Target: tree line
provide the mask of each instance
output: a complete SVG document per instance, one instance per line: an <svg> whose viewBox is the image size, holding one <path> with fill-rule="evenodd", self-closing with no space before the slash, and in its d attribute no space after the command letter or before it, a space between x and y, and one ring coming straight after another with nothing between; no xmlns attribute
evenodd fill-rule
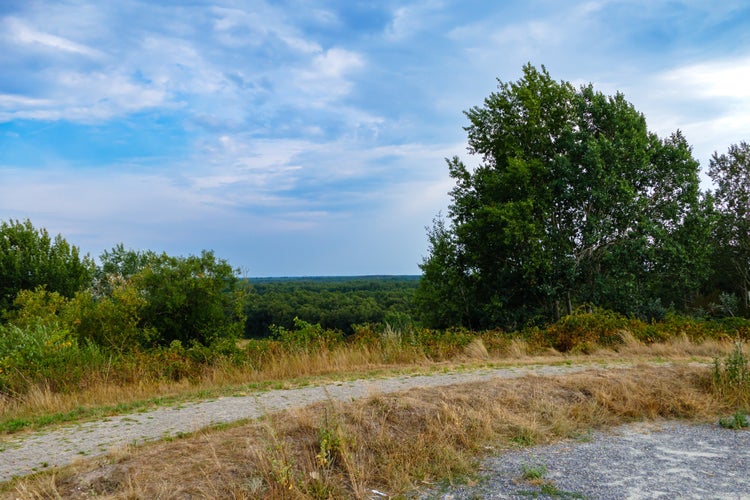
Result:
<svg viewBox="0 0 750 500"><path fill-rule="evenodd" d="M471 168L456 156L446 161L454 184L447 216L436 218L428 232L429 252L421 264L423 276L414 299L422 323L435 328L462 325L476 329L499 327L513 330L526 325L552 322L579 306L594 306L645 319L661 319L670 311L693 314L747 315L750 285L750 147L746 142L730 146L727 154L714 153L707 171L716 189L701 192L698 162L692 157L692 149L679 129L665 139L648 130L645 118L620 93L610 97L595 90L591 84L576 88L568 82L553 80L543 66L540 70L528 64L518 82L502 82L483 104L466 111L469 154L478 159L478 166Z"/></svg>
<svg viewBox="0 0 750 500"><path fill-rule="evenodd" d="M48 323L76 339L117 350L187 344L213 345L243 337L264 337L291 330L303 323L350 334L356 325L382 323L403 328L414 323L438 329L460 326L475 330L499 328L509 331L554 322L578 308L598 308L649 321L663 319L669 312L699 316L750 316L750 147L745 141L711 157L707 172L715 188L701 191L699 163L693 158L691 146L679 130L664 139L649 131L645 119L621 93L608 97L587 84L577 89L568 82L553 80L545 69L526 65L518 82L500 83L497 91L466 112L469 153L479 161L473 168L455 156L446 162L454 183L447 215L437 217L428 232L429 252L421 264L422 277L246 280L225 260L208 251L185 257L130 249L118 244L95 261L59 235L53 237L27 220L0 221L0 330L9 339L8 327L29 328Z"/></svg>
<svg viewBox="0 0 750 500"><path fill-rule="evenodd" d="M275 327L294 328L296 318L314 324L319 324L325 329L338 330L351 335L353 325L388 322L392 324L410 319L413 314L413 296L419 281L419 276L364 276L362 277L275 279L248 279L250 290L247 299L247 309L246 336L255 338L269 336Z"/></svg>
<svg viewBox="0 0 750 500"><path fill-rule="evenodd" d="M376 276L343 278L265 279L246 279L226 261L207 250L196 256L179 257L125 248L121 243L99 255L98 263L60 235L51 237L45 228L36 229L29 220L0 221L0 322L26 328L41 323L67 329L79 340L120 351L171 345L175 340L186 346L195 343L207 346L243 337L264 339L283 329L292 330L302 321L345 334L352 334L352 325L411 321L412 299L419 277Z"/></svg>

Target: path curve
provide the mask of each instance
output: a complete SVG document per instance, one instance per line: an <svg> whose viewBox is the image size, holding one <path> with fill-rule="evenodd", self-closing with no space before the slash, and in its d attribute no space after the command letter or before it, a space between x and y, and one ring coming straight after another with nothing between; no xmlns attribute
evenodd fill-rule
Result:
<svg viewBox="0 0 750 500"><path fill-rule="evenodd" d="M535 365L437 374L348 381L293 389L275 390L239 397L224 397L213 400L185 403L170 407L161 407L150 411L111 417L101 420L82 423L0 439L0 483L54 467L62 467L82 458L89 458L106 454L130 445L135 445L197 431L213 425L258 418L267 413L306 406L317 402L332 400L345 402L373 395L397 392L419 387L435 387L484 381L495 378L519 378L530 374L543 375L557 375L605 368L600 365L584 364L580 365Z"/></svg>

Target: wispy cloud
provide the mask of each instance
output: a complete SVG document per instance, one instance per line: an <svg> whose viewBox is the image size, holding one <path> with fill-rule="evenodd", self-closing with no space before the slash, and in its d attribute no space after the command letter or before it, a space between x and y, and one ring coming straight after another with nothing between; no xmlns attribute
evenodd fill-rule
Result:
<svg viewBox="0 0 750 500"><path fill-rule="evenodd" d="M0 5L0 216L27 216L95 252L121 240L133 246L183 252L208 247L261 275L366 272L415 272L426 247L423 228L447 203L450 184L443 158L465 152L464 110L481 102L500 80L515 81L524 63L545 64L554 78L594 84L608 94L622 90L661 135L681 127L701 158L738 140L750 129L749 47L750 12L742 0L728 0L715 5L691 1L615 0L486 2L482 0L417 0L373 2L342 2L198 0L187 2L132 0L117 2L35 0Z"/></svg>
<svg viewBox="0 0 750 500"><path fill-rule="evenodd" d="M34 29L15 17L9 17L3 20L2 27L5 31L5 36L11 43L27 45L33 49L46 50L53 50L73 53L95 58L102 57L102 52L87 46L62 37Z"/></svg>

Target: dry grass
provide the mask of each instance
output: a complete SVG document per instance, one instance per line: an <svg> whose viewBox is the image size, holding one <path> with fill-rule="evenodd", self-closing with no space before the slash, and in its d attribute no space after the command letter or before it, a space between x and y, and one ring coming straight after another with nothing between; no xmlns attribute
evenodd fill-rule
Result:
<svg viewBox="0 0 750 500"><path fill-rule="evenodd" d="M619 335L623 343L617 348L617 352L624 355L635 355L657 357L661 356L670 358L685 357L711 358L726 355L731 349L732 343L725 340L708 339L698 343L692 342L684 332L680 335L673 337L662 343L644 344L638 341L630 332L622 331Z"/></svg>
<svg viewBox="0 0 750 500"><path fill-rule="evenodd" d="M267 360L260 370L247 366L235 366L228 363L205 367L201 375L190 380L186 379L175 380L133 376L124 378L131 381L114 381L104 378L89 380L79 391L64 393L54 391L45 385L32 386L27 393L14 397L0 394L0 422L16 419L37 419L41 416L74 412L82 408L112 408L103 413L121 412L123 407L135 403L148 406L148 401L158 404L160 399L205 397L207 393L226 391L233 387L261 386L265 384L290 386L306 384L313 378L323 380L329 377L356 376L384 370L395 371L406 369L428 369L436 364L420 354L406 350L396 353L388 353L366 346L353 345L332 350L324 349L310 353L297 353L274 356Z"/></svg>
<svg viewBox="0 0 750 500"><path fill-rule="evenodd" d="M469 360L485 360L489 359L489 354L483 342L480 338L475 338L464 350L463 357Z"/></svg>
<svg viewBox="0 0 750 500"><path fill-rule="evenodd" d="M146 446L94 462L82 463L51 475L18 481L6 496L16 498L240 498L370 498L373 488L391 495L407 494L446 478L450 482L473 472L478 457L485 453L583 435L589 431L632 421L661 418L706 421L733 409L711 388L710 369L685 365L656 367L643 365L628 369L614 369L554 377L531 377L441 388L412 390L401 394L375 395L367 399L346 404L328 403L271 415L261 421L222 430L205 431L183 439Z"/></svg>
<svg viewBox="0 0 750 500"><path fill-rule="evenodd" d="M588 355L562 355L549 348L543 355L530 356L530 349L524 341L516 338L507 340L500 349L488 350L480 338L476 338L452 360L438 362L428 359L420 349L404 346L394 337L399 334L392 331L393 343L378 347L357 344L340 346L334 349L321 349L317 351L275 355L266 360L260 369L228 364L206 367L199 378L176 380L132 377L132 382L114 382L106 378L92 380L80 391L69 393L54 392L45 386L37 386L21 397L12 398L0 396L0 423L15 420L25 420L57 422L120 413L133 405L141 407L158 404L163 399L189 399L261 387L291 387L336 378L381 376L405 371L414 372L453 369L457 366L468 367L479 364L507 365L558 362L565 360L571 362L590 362L618 360L681 359L689 358L706 360L729 353L732 343L709 340L699 344L693 343L684 335L662 344L644 345L627 332L621 334L623 341L616 350L592 349Z"/></svg>

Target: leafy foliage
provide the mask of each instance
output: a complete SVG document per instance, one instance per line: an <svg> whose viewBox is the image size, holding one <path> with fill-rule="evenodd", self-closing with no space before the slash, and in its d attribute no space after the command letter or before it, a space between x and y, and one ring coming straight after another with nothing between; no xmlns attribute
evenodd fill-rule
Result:
<svg viewBox="0 0 750 500"><path fill-rule="evenodd" d="M717 267L725 264L721 270L728 279L722 283L727 291L739 294L742 299L743 308L746 313L750 310L749 302L750 298L750 146L745 141L737 145L730 146L726 154L714 153L709 166L709 175L717 187L714 196L718 222L715 226L715 240L720 243L715 258Z"/></svg>
<svg viewBox="0 0 750 500"><path fill-rule="evenodd" d="M86 372L94 371L102 364L103 358L96 346L87 343L79 344L74 334L62 325L55 323L35 322L23 326L9 325L0 325L0 393L13 394L23 394L36 384L41 384L54 391L74 390Z"/></svg>
<svg viewBox="0 0 750 500"><path fill-rule="evenodd" d="M0 311L9 310L18 292L22 290L32 290L42 285L50 291L69 297L88 286L94 270L94 262L87 256L81 256L78 248L69 244L62 236L51 237L46 229L36 229L29 220L22 221L12 220L0 222Z"/></svg>
<svg viewBox="0 0 750 500"><path fill-rule="evenodd" d="M130 277L135 288L140 290L145 301L140 313L140 322L143 327L157 332L153 342L160 345L168 345L176 339L186 344L193 341L208 345L222 338L238 338L242 333L245 320L243 309L244 294L239 285L238 271L234 269L224 260L216 258L212 251L203 251L200 256L175 257L165 254L153 255L146 259L147 265Z"/></svg>
<svg viewBox="0 0 750 500"><path fill-rule="evenodd" d="M291 352L303 352L308 353L325 348L332 348L343 340L343 336L340 331L330 330L326 330L319 324L314 325L302 320L294 318L294 329L287 329L281 326L277 326L272 329L272 337L278 340Z"/></svg>
<svg viewBox="0 0 750 500"><path fill-rule="evenodd" d="M710 227L700 211L698 167L683 136L677 132L664 141L647 130L645 119L621 94L610 97L595 91L591 85L576 90L567 82L554 82L546 71L527 65L519 82L499 84L499 90L488 97L482 106L467 110L469 152L481 158L481 165L470 170L457 156L447 161L449 172L456 184L450 194L449 225L439 219L429 233L430 254L421 265L424 275L417 297L423 320L430 326L442 327L459 323L472 328L502 327L513 329L525 324L549 321L571 312L575 303L589 303L633 315L653 308L661 300L684 309L692 292L706 280L709 254L699 243Z"/></svg>
<svg viewBox="0 0 750 500"><path fill-rule="evenodd" d="M412 310L412 298L418 283L418 277L367 276L363 277L284 279L253 279L248 281L248 291L245 310L247 317L245 333L248 337L264 337L272 334L275 328L280 327L291 330L296 328L295 318L313 324L320 324L322 328L340 331L350 335L353 331L352 324L377 323L395 315L411 316Z"/></svg>

